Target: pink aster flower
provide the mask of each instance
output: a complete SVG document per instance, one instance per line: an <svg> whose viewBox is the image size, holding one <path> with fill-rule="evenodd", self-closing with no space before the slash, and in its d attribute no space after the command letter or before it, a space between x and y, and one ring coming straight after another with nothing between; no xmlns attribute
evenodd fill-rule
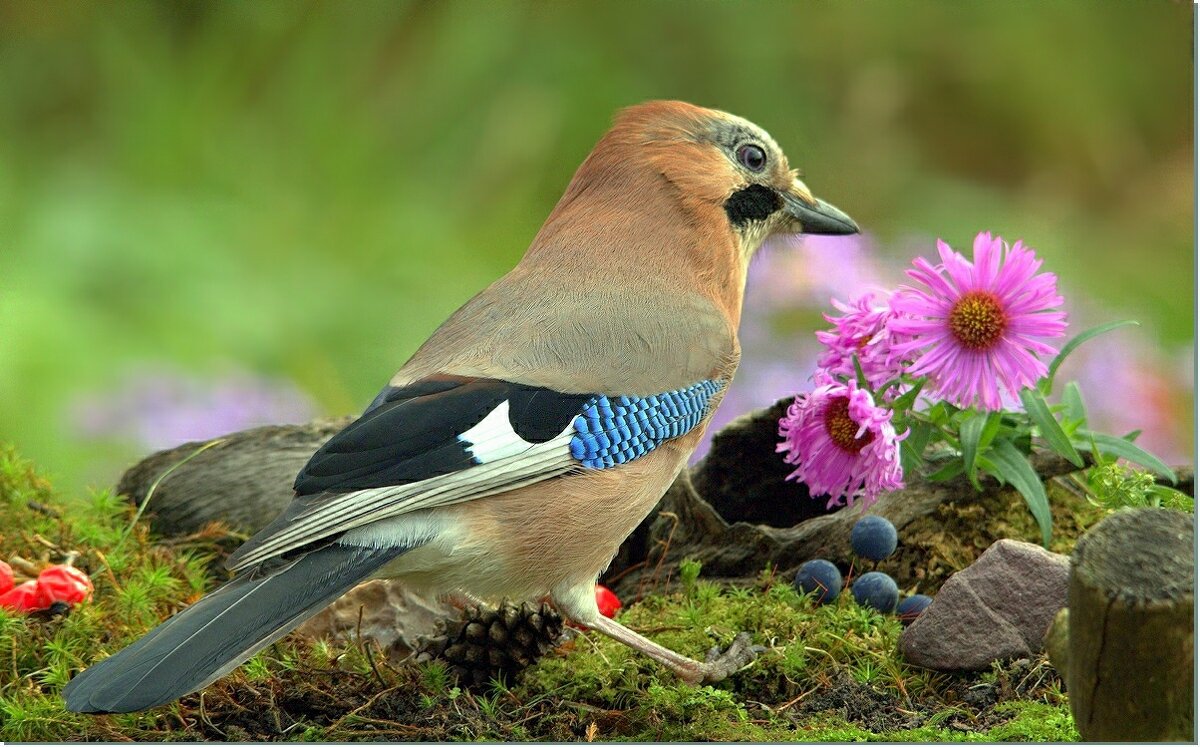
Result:
<svg viewBox="0 0 1200 747"><path fill-rule="evenodd" d="M832 305L844 314L839 317L824 315L825 319L834 325L833 330L816 332L816 338L827 348L818 361L818 365L832 374L856 378L853 356L857 356L868 384L874 389L898 375L902 368L902 362L893 347L898 336L889 327L889 322L898 315L888 305L888 295L884 295L883 304L875 303L876 294L872 292L861 296L850 305L831 298Z"/></svg>
<svg viewBox="0 0 1200 747"><path fill-rule="evenodd" d="M787 478L805 482L811 495L830 495L827 506L850 505L857 496L864 508L874 502L881 492L903 488L903 474L900 462L900 443L908 433L898 436L891 422L891 410L877 406L869 392L858 388L854 381L843 384L826 375L818 374L817 388L810 393L798 395L779 425L779 433L783 440L777 447L777 452L786 453L785 462L798 466Z"/></svg>
<svg viewBox="0 0 1200 747"><path fill-rule="evenodd" d="M987 410L1001 409L1000 385L1016 398L1020 389L1032 385L1047 372L1047 366L1038 356L1057 352L1045 340L1063 336L1066 326L1066 313L1057 310L1064 300L1058 295L1054 273L1037 273L1042 263L1019 240L1011 248L989 233L980 233L974 241L974 264L940 240L936 243L943 264L936 266L919 257L907 274L926 287L922 288L903 287L893 296L891 306L899 316L888 323L894 333L912 335L911 340L895 345L896 354L916 356L909 372L916 376L929 376L933 393L963 408L979 403Z"/></svg>

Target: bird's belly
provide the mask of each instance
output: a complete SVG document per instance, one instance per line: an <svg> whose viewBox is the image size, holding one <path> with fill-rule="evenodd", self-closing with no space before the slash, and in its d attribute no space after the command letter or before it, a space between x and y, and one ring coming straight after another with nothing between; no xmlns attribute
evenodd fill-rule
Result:
<svg viewBox="0 0 1200 747"><path fill-rule="evenodd" d="M613 558L622 542L654 507L684 465L700 434L689 434L631 462L607 470L590 470L477 500L396 519L428 521L442 528L431 541L392 561L379 575L402 578L406 584L426 593L446 594L461 590L485 599L536 599L593 582Z"/></svg>

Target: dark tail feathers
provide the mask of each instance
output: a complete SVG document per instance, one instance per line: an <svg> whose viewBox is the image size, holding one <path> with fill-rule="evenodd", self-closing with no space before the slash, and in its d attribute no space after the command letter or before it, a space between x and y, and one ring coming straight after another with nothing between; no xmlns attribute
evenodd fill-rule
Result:
<svg viewBox="0 0 1200 747"><path fill-rule="evenodd" d="M334 543L290 561L273 561L270 568L261 566L251 569L157 626L137 642L76 676L62 691L69 711L95 713L136 711L166 703L201 688L240 665L259 650L278 639L410 547L371 548Z"/></svg>

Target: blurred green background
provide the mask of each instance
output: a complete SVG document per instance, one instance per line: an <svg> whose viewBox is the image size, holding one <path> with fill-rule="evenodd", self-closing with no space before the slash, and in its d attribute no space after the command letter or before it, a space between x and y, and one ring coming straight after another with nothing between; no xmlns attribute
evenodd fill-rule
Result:
<svg viewBox="0 0 1200 747"><path fill-rule="evenodd" d="M0 2L0 432L70 489L108 485L126 464L149 449L228 427L358 410L447 314L514 263L617 108L651 98L680 98L741 114L770 130L817 193L854 215L899 281L902 266L939 236L965 251L976 231L991 230L1035 246L1068 297L1096 311L1095 320L1141 319L1135 347L1111 354L1138 358L1127 387L1154 377L1157 438L1188 460L1193 447L1194 225L1192 5L1185 3L1005 2L578 3L360 2L122 3ZM820 308L789 316L811 338ZM1091 400L1123 396L1102 387Z"/></svg>

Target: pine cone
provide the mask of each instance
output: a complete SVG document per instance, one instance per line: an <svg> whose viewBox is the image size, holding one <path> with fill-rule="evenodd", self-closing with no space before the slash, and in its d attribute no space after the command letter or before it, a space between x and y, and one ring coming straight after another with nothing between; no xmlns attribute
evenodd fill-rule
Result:
<svg viewBox="0 0 1200 747"><path fill-rule="evenodd" d="M439 634L432 637L422 637L417 641L416 662L440 660L446 663L451 674L457 677L461 686L468 687L485 685L493 679L503 677L510 679L556 645L563 632L562 618L548 604L534 605L523 603L518 606L505 601L496 609L466 608L460 620L439 622Z"/></svg>

